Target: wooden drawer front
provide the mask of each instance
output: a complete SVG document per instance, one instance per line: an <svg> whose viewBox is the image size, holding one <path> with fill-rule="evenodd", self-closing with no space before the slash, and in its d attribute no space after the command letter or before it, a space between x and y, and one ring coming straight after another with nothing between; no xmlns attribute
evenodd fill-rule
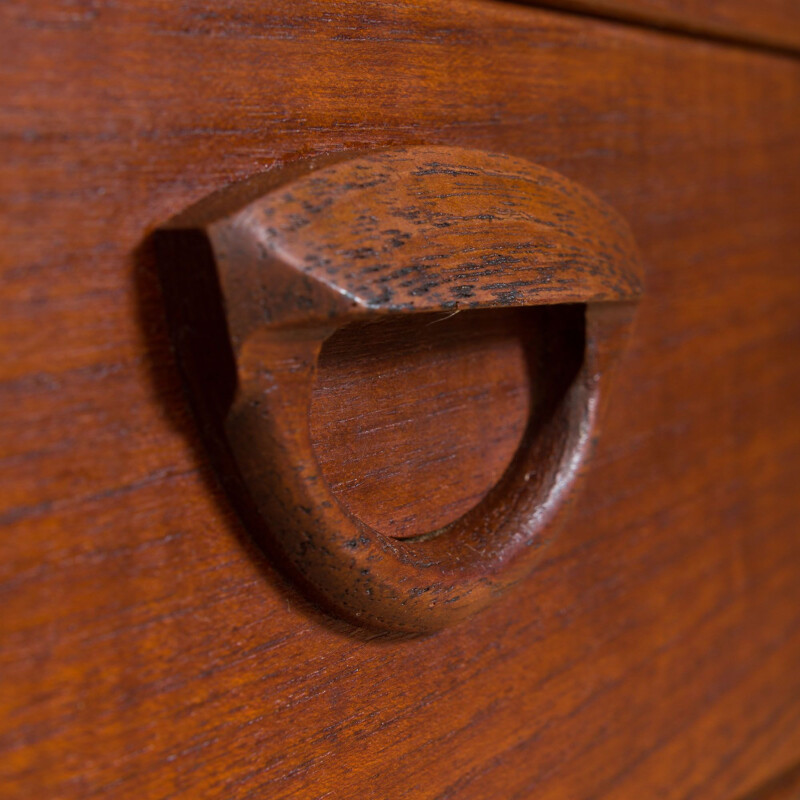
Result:
<svg viewBox="0 0 800 800"><path fill-rule="evenodd" d="M2 368L3 491L0 778L7 798L56 797L696 798L732 800L800 759L800 494L800 275L799 64L793 58L569 15L487 2L153 2L71 4L40 0L2 5L3 252ZM371 634L323 616L277 574L248 538L208 465L171 356L148 234L173 214L235 179L315 153L421 142L504 152L556 170L594 191L628 220L645 259L645 292L584 493L534 576L490 609L452 629L419 640Z"/></svg>

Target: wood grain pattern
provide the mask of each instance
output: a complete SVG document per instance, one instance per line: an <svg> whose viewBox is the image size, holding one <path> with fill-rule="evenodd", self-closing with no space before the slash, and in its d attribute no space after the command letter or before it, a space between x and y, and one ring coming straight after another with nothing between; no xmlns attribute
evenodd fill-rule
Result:
<svg viewBox="0 0 800 800"><path fill-rule="evenodd" d="M800 51L800 5L794 0L760 0L756 3L746 0L528 0L531 4L592 14L714 38L793 51Z"/></svg>
<svg viewBox="0 0 800 800"><path fill-rule="evenodd" d="M800 744L800 629L797 474L800 454L798 101L800 66L790 59L545 12L475 3L251 2L170 4L148 0L79 6L43 1L1 5L2 252L2 466L0 764L4 794L11 798L328 797L491 798L631 798L731 800L796 763ZM170 354L152 255L142 244L150 230L207 193L274 165L316 153L420 142L504 151L551 167L594 190L629 221L645 258L647 289L628 353L615 378L625 404L608 408L604 438L575 517L547 552L534 581L462 626L414 641L364 634L314 612L248 541L209 468Z"/></svg>
<svg viewBox="0 0 800 800"><path fill-rule="evenodd" d="M796 800L800 795L800 764L785 773L780 775L773 779L753 793L742 800Z"/></svg>
<svg viewBox="0 0 800 800"><path fill-rule="evenodd" d="M538 388L527 363L531 336L525 313L503 311L455 312L348 325L325 341L319 359L310 412L311 438L322 473L335 495L351 513L382 534L399 538L429 534L454 522L480 502L505 473L522 441Z"/></svg>
<svg viewBox="0 0 800 800"><path fill-rule="evenodd" d="M556 173L523 160L472 149L418 146L385 149L336 160L298 162L288 172L270 172L231 186L181 214L160 229L155 238L176 351L206 437L251 533L324 606L353 622L385 630L424 633L458 621L486 606L531 570L544 544L555 534L578 485L611 390L610 373L624 348L641 290L641 264L629 229L616 213L584 188ZM536 385L519 442L496 483L484 487L484 501L434 535L402 542L382 534L340 503L319 462L320 431L333 420L310 421L318 364L325 342L347 324L424 315L423 326L441 322L434 314L528 308L516 318L523 368ZM447 453L463 431L455 427L437 434L430 444ZM432 410L438 416L463 382L458 372ZM357 440L349 446L364 472L376 468ZM473 315L471 324L480 331L483 316ZM379 508L385 501L375 492L370 501ZM370 384L362 388L370 408ZM475 438L469 447L485 449Z"/></svg>

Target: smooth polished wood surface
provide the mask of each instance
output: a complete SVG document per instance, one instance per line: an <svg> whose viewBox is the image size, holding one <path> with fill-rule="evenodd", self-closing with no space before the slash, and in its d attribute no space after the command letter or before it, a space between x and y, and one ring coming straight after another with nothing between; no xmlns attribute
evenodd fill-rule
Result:
<svg viewBox="0 0 800 800"><path fill-rule="evenodd" d="M600 798L661 797L731 800L795 764L800 750L800 628L797 473L800 456L798 121L799 66L792 59L512 6L441 3L168 3L138 2L77 7L51 2L1 5L3 243L2 384L3 498L0 776L7 797L185 797ZM604 437L580 504L536 574L515 593L465 624L421 640L369 635L320 615L278 575L248 539L211 472L171 357L147 233L178 211L231 181L305 154L415 142L453 144L511 153L552 167L594 190L629 221L646 260L648 293L616 380L625 403L609 405Z"/></svg>
<svg viewBox="0 0 800 800"><path fill-rule="evenodd" d="M641 260L626 222L591 192L552 170L506 155L456 147L412 146L349 154L347 158L302 161L285 170L267 172L225 188L168 222L155 235L168 317L180 365L208 443L249 531L318 602L351 622L383 630L421 633L451 625L480 610L531 571L543 546L555 536L586 468L612 386L611 374L624 349L641 292ZM517 321L526 368L537 385L520 445L497 484L484 487L485 500L437 535L405 542L384 535L345 509L320 466L321 430L337 419L310 420L318 364L325 342L347 323L426 315L470 311L503 309L528 309ZM362 473L382 468L357 438L349 445ZM445 426L435 435L443 455L468 432ZM463 490L442 487L430 501L447 505ZM363 387L365 415L381 401L369 398L380 377ZM447 393L440 388L440 400L428 410L438 417L447 408ZM458 392L463 381L457 374L446 389ZM385 502L375 490L370 500L377 511ZM484 326L483 315L471 316L476 333ZM474 437L467 446L482 451L485 444Z"/></svg>
<svg viewBox="0 0 800 800"><path fill-rule="evenodd" d="M756 792L741 800L796 800L800 795L800 763L787 772L770 781Z"/></svg>
<svg viewBox="0 0 800 800"><path fill-rule="evenodd" d="M463 311L350 325L335 333L322 348L309 418L314 446L322 473L335 495L356 517L387 536L403 538L431 533L453 522L478 505L507 470L524 437L534 396L542 393L529 368L530 327L523 312L502 310L493 312Z"/></svg>
<svg viewBox="0 0 800 800"><path fill-rule="evenodd" d="M610 17L638 24L649 25L714 38L720 38L743 43L796 51L800 50L800 4L793 0L673 0L526 0L532 5L542 6Z"/></svg>

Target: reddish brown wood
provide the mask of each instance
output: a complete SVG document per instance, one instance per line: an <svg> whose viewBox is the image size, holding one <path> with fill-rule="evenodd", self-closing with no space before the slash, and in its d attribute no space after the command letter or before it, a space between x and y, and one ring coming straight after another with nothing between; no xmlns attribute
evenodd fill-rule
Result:
<svg viewBox="0 0 800 800"><path fill-rule="evenodd" d="M800 50L800 5L794 0L693 0L527 0L531 4L597 15L709 37L725 39L745 44L752 44L796 51Z"/></svg>
<svg viewBox="0 0 800 800"><path fill-rule="evenodd" d="M800 765L798 765L785 773L774 778L755 792L742 799L743 800L796 800L800 795Z"/></svg>
<svg viewBox="0 0 800 800"><path fill-rule="evenodd" d="M463 311L407 317L346 326L325 342L321 351L310 413L312 443L323 476L336 496L353 515L381 533L399 538L429 534L457 520L480 502L508 468L521 443L537 387L528 364L533 332L529 313L503 311Z"/></svg>
<svg viewBox="0 0 800 800"><path fill-rule="evenodd" d="M732 800L796 764L800 747L800 568L797 479L800 457L800 338L798 65L794 59L525 8L484 3L130 2L84 5L0 3L2 270L0 425L3 536L0 540L0 785L8 798L326 797L425 798L646 798ZM477 617L432 636L412 640L364 633L317 613L251 545L211 470L171 355L147 233L185 207L236 179L312 154L422 142L501 151L551 167L593 190L628 220L643 254L647 286L577 513L546 552L535 576Z"/></svg>
<svg viewBox="0 0 800 800"><path fill-rule="evenodd" d="M585 462L610 388L609 372L622 351L641 288L641 266L627 225L591 193L558 174L519 159L460 148L420 146L382 150L324 164L295 165L285 181L275 174L256 176L247 186L236 185L177 217L157 234L163 278L177 350L210 444L220 443L218 458L224 481L237 493L249 529L326 606L354 622L383 629L417 632L436 630L481 609L530 571L541 547L555 533ZM339 502L316 455L327 420L310 421L320 353L327 339L349 323L424 317L422 325L441 323L452 313L529 307L531 314L517 316L522 365L536 385L517 451L474 509L421 539L388 538ZM378 467L354 440L355 478ZM433 413L446 409L448 393L462 388L459 380L443 387ZM362 388L369 409L379 402L368 385ZM462 436L455 427L442 435L447 442ZM473 313L470 324L480 331L484 317ZM230 376L231 385L220 395L221 376ZM479 435L471 447L485 450ZM360 328L368 341L370 326Z"/></svg>

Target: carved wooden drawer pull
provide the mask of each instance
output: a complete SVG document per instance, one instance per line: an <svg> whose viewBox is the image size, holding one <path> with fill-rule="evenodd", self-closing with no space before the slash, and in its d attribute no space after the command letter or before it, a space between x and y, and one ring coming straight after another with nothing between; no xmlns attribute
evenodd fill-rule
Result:
<svg viewBox="0 0 800 800"><path fill-rule="evenodd" d="M172 221L158 236L168 306L177 347L208 442L249 529L321 603L353 621L390 630L435 630L473 613L531 570L541 543L552 534L589 452L613 360L622 348L640 287L639 259L626 224L591 193L558 174L518 159L456 148L409 147L303 163L229 187ZM401 452L394 462L359 478L359 459L347 460L354 444L369 449L371 462ZM438 430L447 431L451 448L439 461L425 449ZM461 429L480 458L453 443ZM364 421L373 411L383 422L372 427ZM408 423L417 403L419 431Z"/></svg>

